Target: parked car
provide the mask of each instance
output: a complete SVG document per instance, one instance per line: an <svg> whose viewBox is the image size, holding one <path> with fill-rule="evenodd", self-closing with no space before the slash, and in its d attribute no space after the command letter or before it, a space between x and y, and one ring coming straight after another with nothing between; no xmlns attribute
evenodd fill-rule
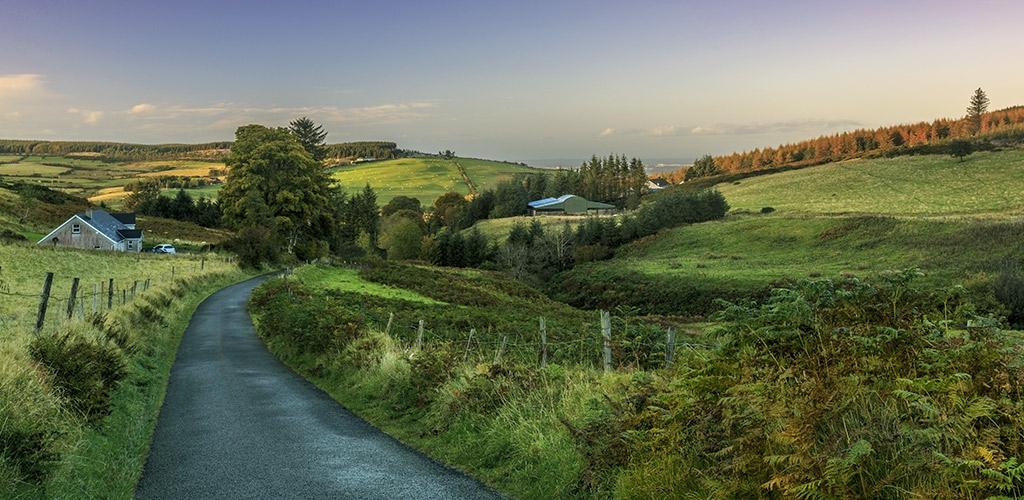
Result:
<svg viewBox="0 0 1024 500"><path fill-rule="evenodd" d="M176 254L176 250L174 246L170 244L159 244L152 248L152 253Z"/></svg>

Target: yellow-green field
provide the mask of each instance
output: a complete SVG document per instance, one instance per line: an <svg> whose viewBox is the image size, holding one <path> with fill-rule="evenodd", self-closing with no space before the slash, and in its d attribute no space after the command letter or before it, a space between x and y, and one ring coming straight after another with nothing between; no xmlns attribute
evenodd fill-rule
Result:
<svg viewBox="0 0 1024 500"><path fill-rule="evenodd" d="M94 203L104 202L113 203L127 195L123 189L124 185L142 178L169 176L204 178L211 177L211 170L226 170L223 162L208 162L192 160L170 160L135 162L106 162L92 157L70 156L22 156L6 155L0 157L0 180L11 182L22 182L38 184L87 198Z"/></svg>
<svg viewBox="0 0 1024 500"><path fill-rule="evenodd" d="M451 160L436 158L404 158L400 159L360 164L332 169L332 176L348 193L361 191L367 183L377 192L379 204L384 204L396 196L407 196L419 199L424 205L429 205L439 196L447 192L470 193L471 189L459 169L461 167L474 185L481 190L494 187L500 181L510 179L516 174L537 172L537 169L503 162L458 158Z"/></svg>
<svg viewBox="0 0 1024 500"><path fill-rule="evenodd" d="M962 162L949 156L933 155L847 161L751 178L717 186L733 209L759 210L768 205L784 213L850 214L877 214L909 216L949 216L960 215L983 216L1016 216L1024 212L1024 150L975 153Z"/></svg>

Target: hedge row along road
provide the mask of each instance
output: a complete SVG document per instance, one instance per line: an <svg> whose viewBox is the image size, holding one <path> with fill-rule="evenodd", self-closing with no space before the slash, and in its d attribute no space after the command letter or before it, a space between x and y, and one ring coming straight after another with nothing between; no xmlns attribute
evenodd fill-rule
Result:
<svg viewBox="0 0 1024 500"><path fill-rule="evenodd" d="M137 491L137 498L493 498L498 496L471 478L441 466L376 429L338 405L335 401L282 364L266 350L256 335L245 308L247 297L263 278L257 278L220 290L198 307L184 336L171 374L147 463Z"/></svg>

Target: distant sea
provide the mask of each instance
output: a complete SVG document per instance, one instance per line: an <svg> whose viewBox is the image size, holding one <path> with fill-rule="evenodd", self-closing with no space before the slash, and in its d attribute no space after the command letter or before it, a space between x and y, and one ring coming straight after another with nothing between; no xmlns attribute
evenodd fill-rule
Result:
<svg viewBox="0 0 1024 500"><path fill-rule="evenodd" d="M669 159L659 158L657 159L641 159L646 167L648 173L658 173L671 172L676 170L683 166L691 165L693 160ZM590 159L579 158L577 159L567 158L560 158L556 159L544 159L524 160L530 166L545 168L578 168L585 161Z"/></svg>

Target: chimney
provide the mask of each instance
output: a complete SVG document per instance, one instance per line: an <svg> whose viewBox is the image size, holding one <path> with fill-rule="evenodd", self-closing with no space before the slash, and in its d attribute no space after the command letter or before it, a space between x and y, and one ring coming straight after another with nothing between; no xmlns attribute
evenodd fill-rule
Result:
<svg viewBox="0 0 1024 500"><path fill-rule="evenodd" d="M93 211L94 211L93 207L88 207L85 213L85 214L88 218L92 218L93 216Z"/></svg>

